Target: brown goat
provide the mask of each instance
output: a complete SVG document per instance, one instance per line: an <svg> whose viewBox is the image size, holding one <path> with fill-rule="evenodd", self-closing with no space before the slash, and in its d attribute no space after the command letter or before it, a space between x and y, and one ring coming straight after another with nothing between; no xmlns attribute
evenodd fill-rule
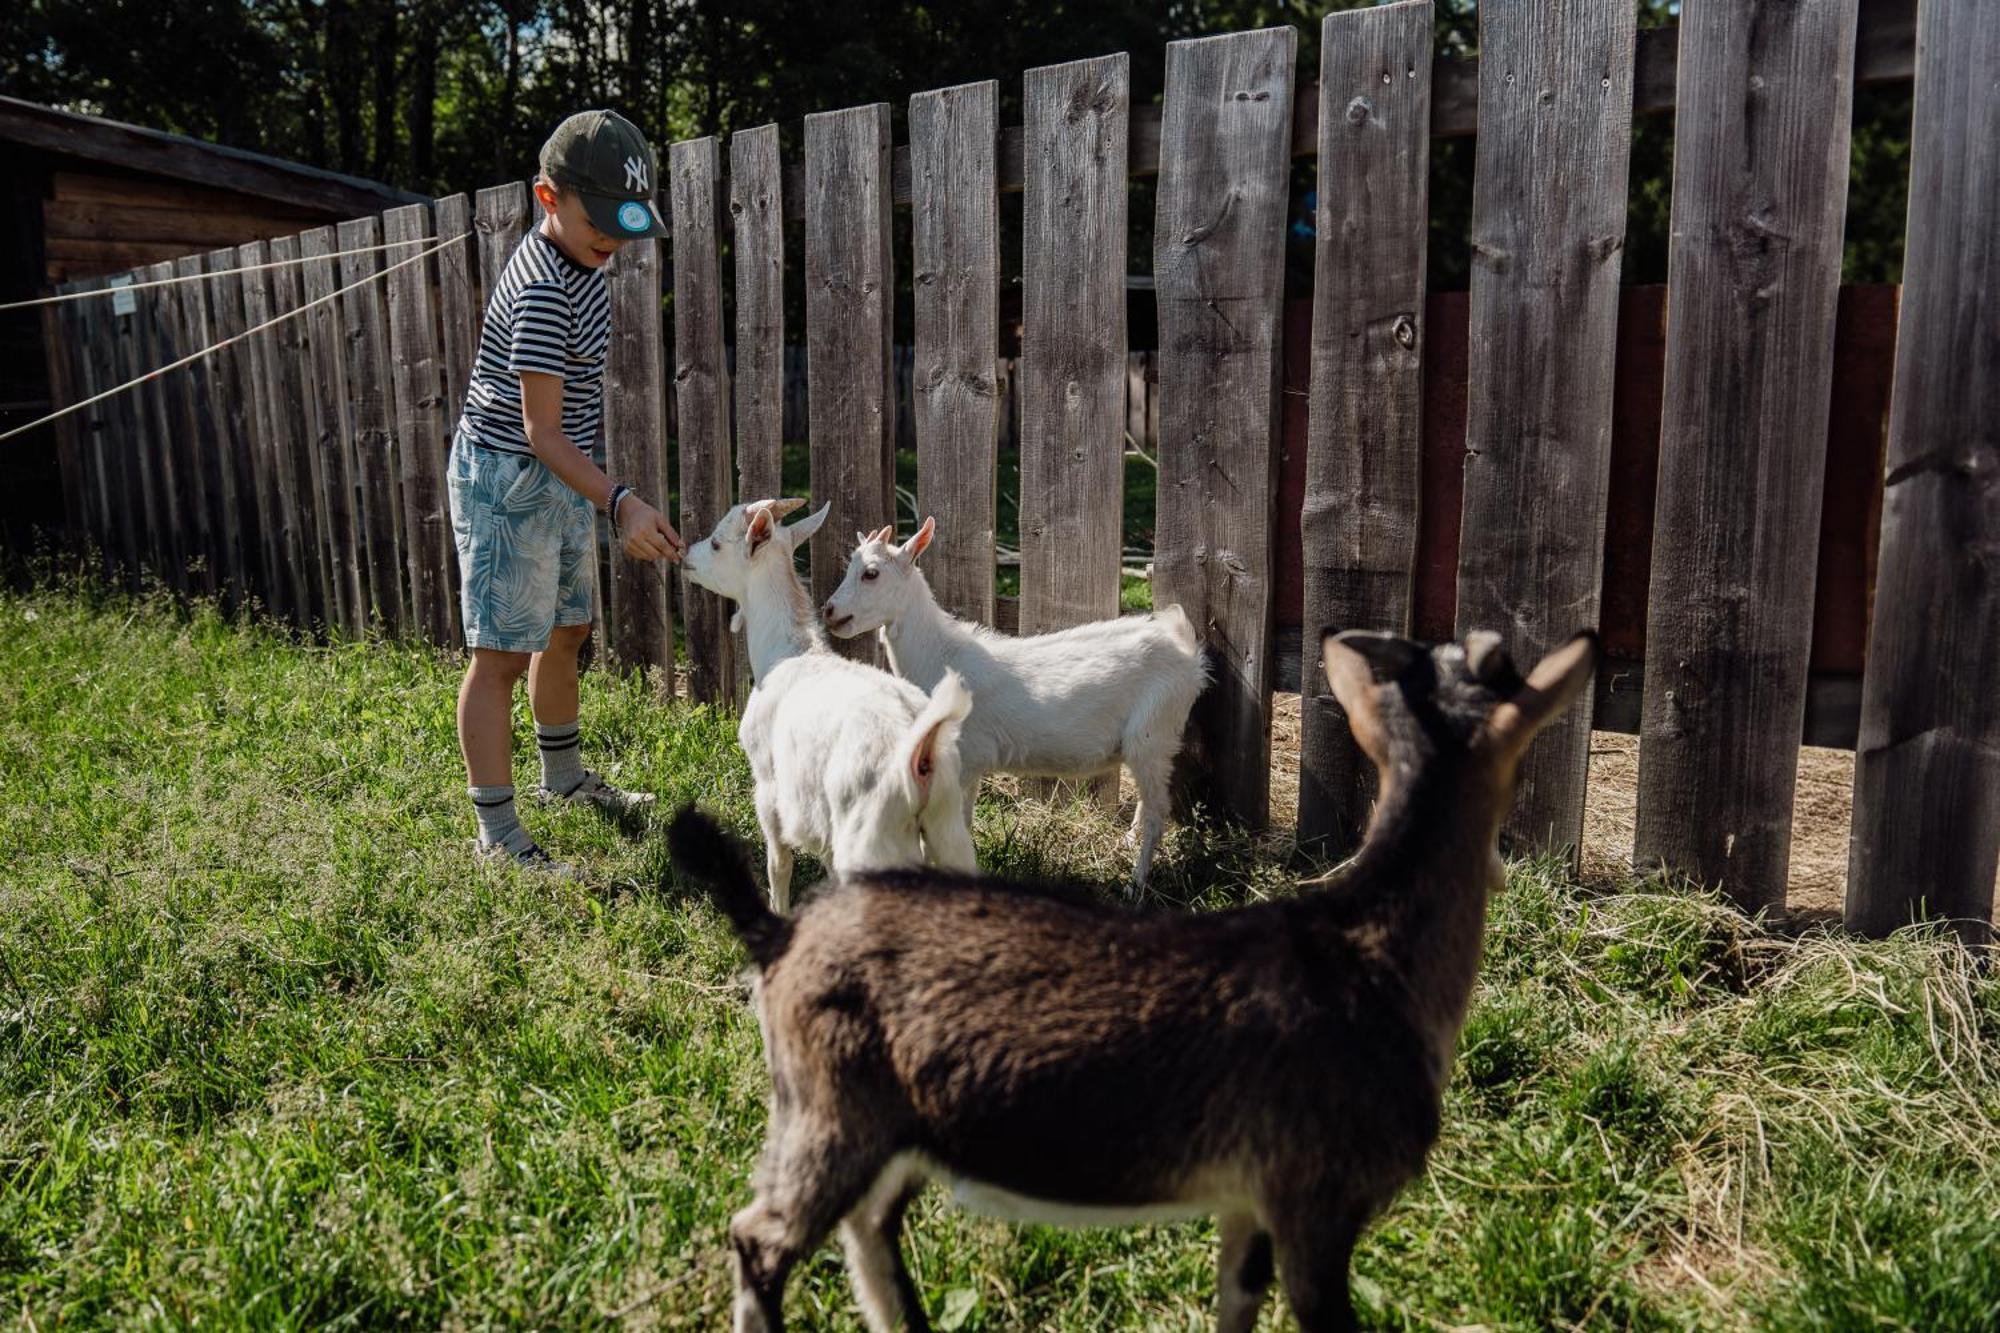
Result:
<svg viewBox="0 0 2000 1333"><path fill-rule="evenodd" d="M733 1218L737 1331L779 1329L786 1276L839 1224L857 1297L871 1329L926 1328L924 1310L899 1251L900 1218L916 1189L936 1177L970 1206L1018 1219L1090 1226L1217 1214L1221 1241L1219 1326L1228 1333L1250 1330L1275 1266L1302 1330L1350 1329L1349 1260L1360 1231L1420 1169L1438 1132L1441 1099L1480 957L1487 895L1501 882L1496 833L1512 802L1517 761L1535 732L1581 693L1596 661L1596 636L1581 633L1521 678L1490 633L1432 648L1387 635L1349 633L1324 639L1326 675L1380 778L1380 796L1364 847L1333 883L1295 898L1209 914L1136 912L1099 905L1069 891L923 870L854 876L788 920L767 910L742 847L690 807L669 832L675 866L707 887L757 963L756 997L772 1084L770 1119L753 1202Z"/></svg>

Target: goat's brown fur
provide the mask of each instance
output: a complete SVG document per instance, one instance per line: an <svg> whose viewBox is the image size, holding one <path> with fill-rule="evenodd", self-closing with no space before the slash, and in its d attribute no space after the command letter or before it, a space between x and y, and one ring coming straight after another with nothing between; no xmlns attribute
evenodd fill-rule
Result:
<svg viewBox="0 0 2000 1333"><path fill-rule="evenodd" d="M734 1219L738 1330L777 1328L787 1272L841 1222L857 1293L872 1328L926 1326L895 1239L906 1200L928 1174L1084 1218L1214 1211L1222 1216L1222 1327L1247 1331L1275 1264L1302 1329L1351 1327L1347 1261L1361 1229L1421 1167L1438 1130L1443 1085L1477 970L1487 892L1497 884L1496 832L1511 800L1514 766L1532 732L1575 696L1594 661L1594 640L1579 638L1523 681L1485 642L1429 650L1380 635L1327 639L1328 676L1383 781L1375 819L1361 853L1328 888L1296 898L1206 915L1113 909L1071 890L917 871L855 876L786 922L764 910L745 856L702 815L684 811L671 832L676 865L709 885L760 964L758 999L774 1091L756 1201Z"/></svg>

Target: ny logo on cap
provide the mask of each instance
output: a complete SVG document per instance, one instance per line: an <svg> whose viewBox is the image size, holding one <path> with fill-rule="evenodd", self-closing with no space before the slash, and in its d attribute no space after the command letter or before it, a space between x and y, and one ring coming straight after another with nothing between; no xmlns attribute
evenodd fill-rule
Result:
<svg viewBox="0 0 2000 1333"><path fill-rule="evenodd" d="M647 165L640 157L632 156L625 158L626 189L637 192L645 192L650 190Z"/></svg>

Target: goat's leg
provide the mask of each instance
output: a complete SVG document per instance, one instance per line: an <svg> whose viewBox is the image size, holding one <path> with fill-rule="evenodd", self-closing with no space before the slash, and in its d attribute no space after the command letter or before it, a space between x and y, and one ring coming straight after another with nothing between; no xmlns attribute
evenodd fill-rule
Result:
<svg viewBox="0 0 2000 1333"><path fill-rule="evenodd" d="M1351 1298L1349 1282L1351 1257L1366 1216L1361 1209L1304 1204L1271 1225L1280 1280L1302 1333L1346 1333L1359 1327Z"/></svg>
<svg viewBox="0 0 2000 1333"><path fill-rule="evenodd" d="M755 810L767 853L767 879L772 909L781 914L789 912L790 904L790 883L795 855L784 841L775 799L766 797L760 790L755 801Z"/></svg>
<svg viewBox="0 0 2000 1333"><path fill-rule="evenodd" d="M1139 793L1131 831L1138 844L1132 879L1134 890L1142 888L1148 883L1152 863L1165 829L1166 815L1170 805L1171 759L1135 758L1129 761Z"/></svg>
<svg viewBox="0 0 2000 1333"><path fill-rule="evenodd" d="M792 1130L774 1129L758 1171L759 1191L754 1201L731 1219L729 1234L735 1260L736 1293L734 1307L734 1333L778 1333L783 1327L782 1304L784 1286L794 1266L811 1254L864 1193L877 1165L848 1143L798 1132L799 1120L791 1117Z"/></svg>
<svg viewBox="0 0 2000 1333"><path fill-rule="evenodd" d="M899 1241L902 1219L910 1203L922 1187L922 1178L892 1162L858 1206L842 1221L841 1232L850 1280L870 1333L926 1333L929 1327L923 1303L905 1263Z"/></svg>
<svg viewBox="0 0 2000 1333"><path fill-rule="evenodd" d="M1220 1248L1218 1283L1218 1333L1252 1333L1274 1272L1271 1236L1263 1230L1251 1213L1225 1215L1219 1220Z"/></svg>

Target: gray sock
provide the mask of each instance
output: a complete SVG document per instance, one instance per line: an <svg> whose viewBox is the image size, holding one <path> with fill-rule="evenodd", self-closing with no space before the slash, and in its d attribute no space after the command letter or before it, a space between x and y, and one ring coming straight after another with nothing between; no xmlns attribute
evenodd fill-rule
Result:
<svg viewBox="0 0 2000 1333"><path fill-rule="evenodd" d="M514 805L515 788L511 785L498 786L469 786L468 791L474 806L479 828L479 840L482 846L504 845L510 854L519 855L534 845L534 841L519 821Z"/></svg>
<svg viewBox="0 0 2000 1333"><path fill-rule="evenodd" d="M542 787L561 796L570 793L585 779L585 768L581 765L579 743L579 722L573 721L568 723L547 725L537 722L535 728L542 767Z"/></svg>

